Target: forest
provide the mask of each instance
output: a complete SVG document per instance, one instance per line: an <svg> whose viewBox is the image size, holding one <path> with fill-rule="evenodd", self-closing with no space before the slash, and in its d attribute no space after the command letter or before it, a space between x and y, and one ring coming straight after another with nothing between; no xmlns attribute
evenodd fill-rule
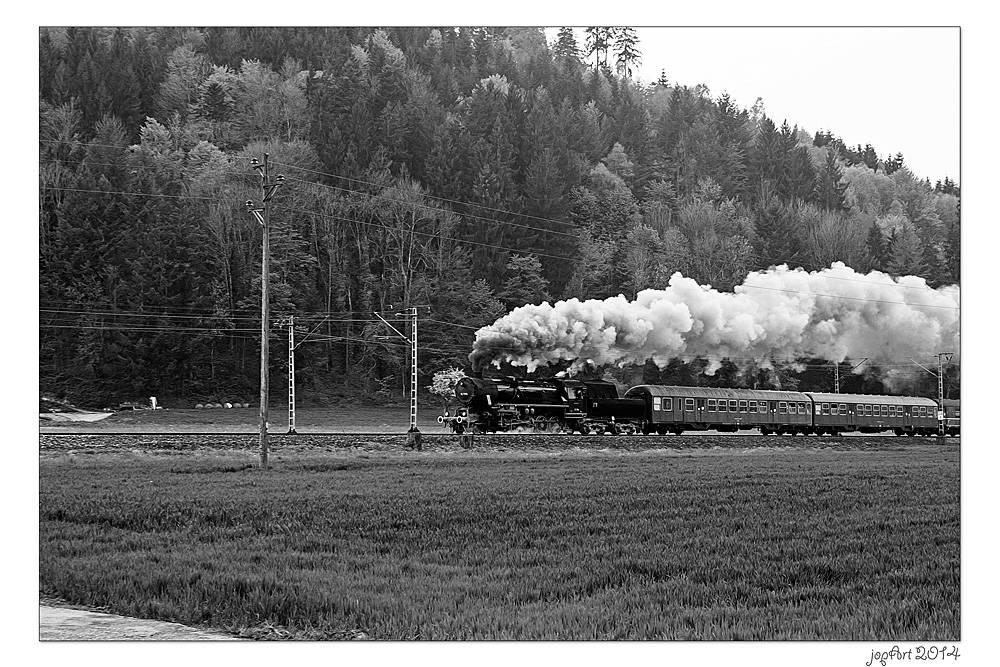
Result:
<svg viewBox="0 0 1000 667"><path fill-rule="evenodd" d="M783 264L815 272L840 260L857 271L922 276L931 287L960 283L960 188L950 177L933 184L908 168L902 154L881 154L872 144L848 146L829 128L805 128L767 115L762 99L744 109L726 94L669 80L669 62L655 83L632 78L642 49L630 28L587 28L585 41L564 27L550 43L539 28L223 28L68 28L39 29L39 391L94 408L155 395L166 405L256 397L259 379L262 229L245 205L260 198L260 180L250 162L268 156L271 171L285 177L270 204L271 383L279 399L287 382L288 318L295 326L295 377L300 401L393 400L408 388L409 345L376 317L418 306L420 391L444 368L468 369L474 333L520 305L571 298L600 299L664 287L675 272L727 292L753 272ZM667 365L592 369L617 380L829 391L835 379L830 362L812 358L751 373L729 361L708 375L706 358L676 358ZM876 369L855 375L846 362L839 367L841 390L888 393ZM936 397L936 379L917 368L910 392ZM957 368L949 369L949 395L958 397Z"/></svg>

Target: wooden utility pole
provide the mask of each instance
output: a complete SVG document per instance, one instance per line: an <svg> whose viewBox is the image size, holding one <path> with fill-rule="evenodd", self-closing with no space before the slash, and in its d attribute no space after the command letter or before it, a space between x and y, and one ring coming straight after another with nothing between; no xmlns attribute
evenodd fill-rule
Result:
<svg viewBox="0 0 1000 667"><path fill-rule="evenodd" d="M263 228L262 241L261 324L260 419L259 445L260 449L260 463L263 468L268 467L268 406L269 394L268 390L269 376L269 266L270 262L269 221L267 204L284 181L284 176L279 174L273 183L269 177L269 156L265 153L262 165L255 157L251 159L251 167L257 171L261 181L261 205L256 207L251 199L246 202L246 207Z"/></svg>

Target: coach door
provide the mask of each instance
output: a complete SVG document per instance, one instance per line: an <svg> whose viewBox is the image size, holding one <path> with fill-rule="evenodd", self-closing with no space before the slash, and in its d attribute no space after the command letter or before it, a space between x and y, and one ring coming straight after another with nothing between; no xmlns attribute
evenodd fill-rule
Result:
<svg viewBox="0 0 1000 667"><path fill-rule="evenodd" d="M685 423L694 423L699 419L695 407L695 398L686 397L682 399L678 399L679 404L683 400L682 419Z"/></svg>
<svg viewBox="0 0 1000 667"><path fill-rule="evenodd" d="M705 420L706 399L702 398L698 398L696 401L696 411L695 420L699 422L704 422Z"/></svg>

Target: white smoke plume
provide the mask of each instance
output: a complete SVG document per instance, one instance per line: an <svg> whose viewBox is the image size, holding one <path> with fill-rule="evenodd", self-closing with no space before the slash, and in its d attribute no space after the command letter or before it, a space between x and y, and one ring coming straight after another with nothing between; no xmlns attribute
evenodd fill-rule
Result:
<svg viewBox="0 0 1000 667"><path fill-rule="evenodd" d="M723 358L767 367L770 360L787 361L807 357L837 361L867 358L870 364L906 363L913 358L926 366L938 352L953 352L959 362L959 286L930 289L922 277L908 276L895 279L878 271L863 275L839 262L821 271L790 270L784 266L750 274L732 293L720 292L674 273L666 290L643 290L633 302L621 295L603 300L570 300L518 307L492 325L477 331L473 352L468 355L474 369L503 361L528 368L529 373L544 365L569 360L571 374L590 362L595 365L641 363L650 359L663 369L673 358L701 356L710 360L716 369Z"/></svg>

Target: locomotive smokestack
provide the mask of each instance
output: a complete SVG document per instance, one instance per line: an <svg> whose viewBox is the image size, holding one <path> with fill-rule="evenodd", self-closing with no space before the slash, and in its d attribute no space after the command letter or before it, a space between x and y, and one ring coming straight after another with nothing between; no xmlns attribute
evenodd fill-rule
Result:
<svg viewBox="0 0 1000 667"><path fill-rule="evenodd" d="M477 333L470 359L476 369L501 359L529 370L560 361L571 361L570 374L590 363L594 365L640 363L650 359L663 369L673 358L700 356L711 360L710 373L725 358L736 360L792 360L804 357L819 357L838 362L848 358L868 358L870 364L905 362L912 357L930 358L942 350L959 350L959 286L928 287L923 277L907 276L896 279L875 270L865 276L837 261L828 269L812 273L783 266L751 274L731 293L718 292L676 272L665 290L643 290L633 302L621 295L603 300L581 301L577 299L519 307Z"/></svg>

